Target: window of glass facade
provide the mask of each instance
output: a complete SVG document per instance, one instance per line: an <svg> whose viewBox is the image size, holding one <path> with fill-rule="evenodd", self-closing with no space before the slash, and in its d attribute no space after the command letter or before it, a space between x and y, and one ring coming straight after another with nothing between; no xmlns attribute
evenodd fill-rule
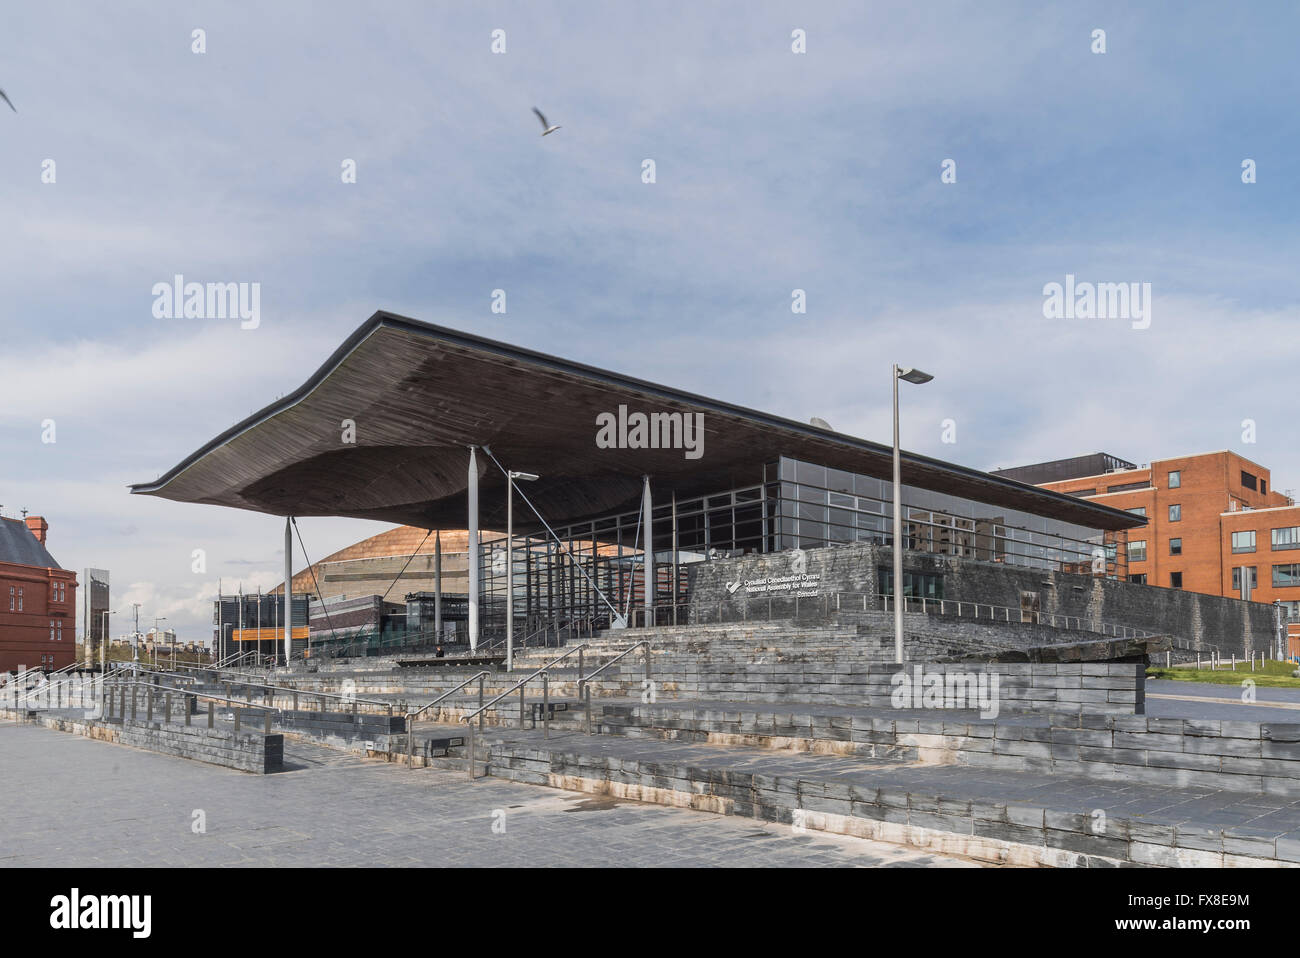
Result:
<svg viewBox="0 0 1300 958"><path fill-rule="evenodd" d="M1256 551L1256 532L1252 530L1232 532L1231 547L1233 553L1252 553Z"/></svg>
<svg viewBox="0 0 1300 958"><path fill-rule="evenodd" d="M939 574L912 572L904 571L904 597L923 597L929 599L943 599L943 576ZM893 569L881 566L877 571L881 592L884 596L893 596Z"/></svg>
<svg viewBox="0 0 1300 958"><path fill-rule="evenodd" d="M649 587L660 609L686 602L689 565L711 559L859 542L885 546L892 544L893 492L889 481L781 457L763 466L754 484L718 494L688 498L654 497L655 578ZM555 528L560 544L544 533L516 534L514 604L518 630L558 614L597 618L611 614L601 594L618 610L645 603L644 532L640 510L634 507L623 513ZM906 485L903 489L904 543L909 550L1058 571L1092 573L1095 555L1101 555L1107 576L1123 577L1127 570L1126 533L1113 533ZM481 613L485 627L503 627L508 565L502 537L484 542L481 563L484 595ZM921 577L903 587L910 595L942 598L942 580Z"/></svg>

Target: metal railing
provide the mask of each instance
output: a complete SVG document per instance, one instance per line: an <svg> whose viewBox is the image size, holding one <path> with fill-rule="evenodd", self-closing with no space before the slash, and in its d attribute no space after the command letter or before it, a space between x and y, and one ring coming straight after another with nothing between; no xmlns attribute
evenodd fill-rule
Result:
<svg viewBox="0 0 1300 958"><path fill-rule="evenodd" d="M466 686L477 680L479 684L478 696L479 710L479 723L481 728L483 723L482 710L484 699L485 678L493 673L483 670L446 691L425 705L414 711L408 711L406 721L408 768L413 768L413 731L414 719L418 716L446 699ZM472 774L472 742L470 757Z"/></svg>
<svg viewBox="0 0 1300 958"><path fill-rule="evenodd" d="M474 720L517 690L519 692L520 728L524 728L526 707L526 685L534 679L540 676L542 680L544 736L549 737L550 712L549 693L549 669L575 653L579 655L578 671L581 677L583 669L583 655L587 643L582 643L569 649L477 708L472 712L461 717L460 721L469 726L469 736L467 766L471 780L475 777L473 762L474 752Z"/></svg>
<svg viewBox="0 0 1300 958"><path fill-rule="evenodd" d="M643 690L649 690L651 681L651 645L646 639L636 643L603 664L584 677L580 674L578 685L579 698L583 705L585 717L585 729L587 734L591 734L591 696L590 683L592 679L626 656L640 647L644 647L644 681Z"/></svg>
<svg viewBox="0 0 1300 958"><path fill-rule="evenodd" d="M151 683L141 683L133 677L129 680L120 679L105 687L102 709L102 715L107 722L113 719L113 699L119 697L118 720L126 721L126 697L128 689L131 697L131 717L135 719L139 692L142 686L146 693L146 721L153 722L154 695L159 692L165 693L164 704L164 723L170 723L170 693L174 692L181 696L182 712L186 726L190 725L191 713L186 699L205 700L212 702L221 702L263 712L265 716L263 731L270 734L273 714L283 716L283 709L234 697ZM234 712L234 731L241 731L241 719L239 713ZM209 705L208 728L214 728L214 715Z"/></svg>

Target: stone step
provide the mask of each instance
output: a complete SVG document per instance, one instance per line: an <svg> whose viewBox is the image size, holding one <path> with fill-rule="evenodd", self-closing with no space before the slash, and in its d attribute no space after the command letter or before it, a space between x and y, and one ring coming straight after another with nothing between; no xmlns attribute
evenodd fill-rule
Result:
<svg viewBox="0 0 1300 958"><path fill-rule="evenodd" d="M538 733L518 734L489 744L489 774L516 781L740 816L897 843L1004 864L1088 867L1111 867L1124 864L1215 867L1286 865L1300 864L1300 808L1288 802L1165 786L1134 787L1130 781L1106 782L1038 773L925 765L735 747L568 734L543 740Z"/></svg>

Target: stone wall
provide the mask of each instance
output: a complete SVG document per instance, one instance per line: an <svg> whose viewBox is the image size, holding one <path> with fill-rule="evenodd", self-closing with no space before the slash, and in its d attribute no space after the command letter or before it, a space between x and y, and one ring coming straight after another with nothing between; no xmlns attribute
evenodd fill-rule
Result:
<svg viewBox="0 0 1300 958"><path fill-rule="evenodd" d="M89 719L83 716L56 715L49 713L32 713L21 717L53 729L169 755L259 774L275 771L283 768L283 736L279 733L265 734L260 731L234 733L221 729L209 729L204 725L189 726L154 722Z"/></svg>
<svg viewBox="0 0 1300 958"><path fill-rule="evenodd" d="M1174 637L1201 651L1217 647L1222 655L1244 656L1273 649L1275 629L1272 605L1100 578L1089 575L1043 571L1013 565L910 552L905 555L905 571L943 575L944 598L1020 609L1022 592L1037 593L1040 613L1079 617L1096 627L1116 625ZM877 569L892 566L892 549L863 543L803 551L801 566L795 567L795 552L737 557L688 566L691 621L706 622L772 618L825 619L835 610L880 610ZM974 620L945 617L944 624L960 631ZM835 593L854 594L858 598L834 600Z"/></svg>
<svg viewBox="0 0 1300 958"><path fill-rule="evenodd" d="M994 714L1030 711L1085 712L1128 715L1145 713L1145 669L1140 663L932 663L926 664L848 663L829 655L816 660L767 664L699 662L676 658L668 663L655 662L653 676L658 692L666 697L746 703L793 703L889 708L975 709L967 679L978 684L979 695L993 698ZM644 674L640 666L620 666L613 667L624 694L639 694ZM905 681L895 681L895 673L904 672Z"/></svg>

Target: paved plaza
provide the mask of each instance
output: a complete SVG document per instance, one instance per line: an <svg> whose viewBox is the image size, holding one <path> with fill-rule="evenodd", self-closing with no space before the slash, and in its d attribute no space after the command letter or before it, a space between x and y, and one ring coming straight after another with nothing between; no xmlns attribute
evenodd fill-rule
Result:
<svg viewBox="0 0 1300 958"><path fill-rule="evenodd" d="M286 771L262 777L31 726L0 722L0 761L9 773L0 778L0 866L477 866L653 866L814 867L833 866L978 867L978 863L889 844L810 831L798 835L788 826L567 792L486 778L470 783L463 772L404 768L304 743L286 742ZM201 809L207 831L196 834L191 827Z"/></svg>

